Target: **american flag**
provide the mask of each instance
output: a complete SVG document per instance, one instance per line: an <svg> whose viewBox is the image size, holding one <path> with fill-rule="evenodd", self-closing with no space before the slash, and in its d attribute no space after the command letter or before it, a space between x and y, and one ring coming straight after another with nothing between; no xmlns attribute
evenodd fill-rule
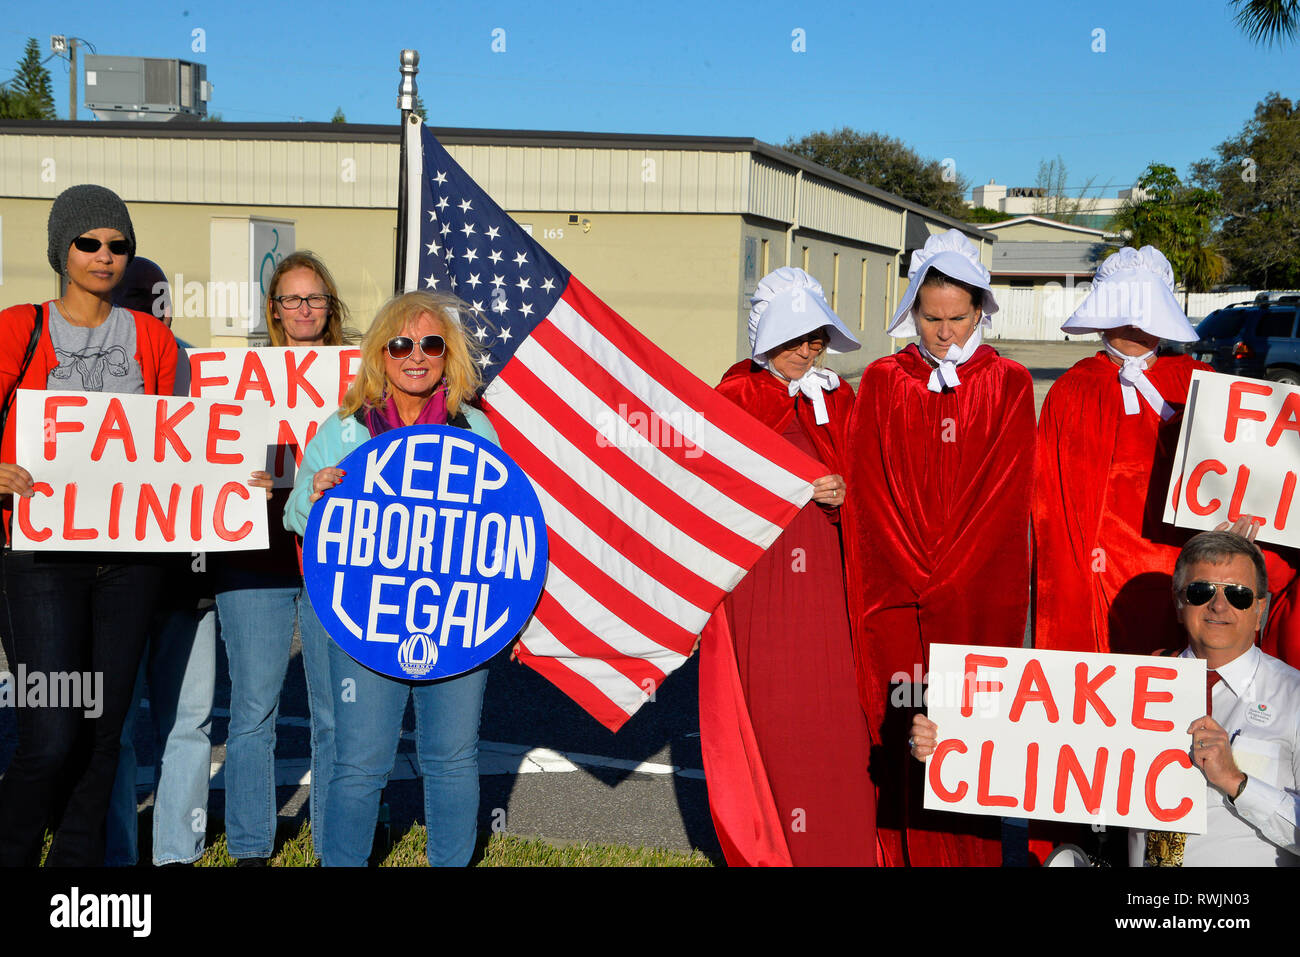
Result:
<svg viewBox="0 0 1300 957"><path fill-rule="evenodd" d="M504 449L526 472L537 491L547 523L550 560L545 589L518 647L519 659L543 675L608 728L617 731L688 656L712 612L811 496L811 483L825 469L715 392L593 295L490 199L415 117L407 130L408 177L406 288L453 292L473 308L464 325L482 349L483 404Z"/></svg>

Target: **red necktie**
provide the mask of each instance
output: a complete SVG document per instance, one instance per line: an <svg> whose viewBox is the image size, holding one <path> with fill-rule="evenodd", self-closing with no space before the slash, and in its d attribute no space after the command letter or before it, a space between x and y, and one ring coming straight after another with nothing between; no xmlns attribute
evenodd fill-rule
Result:
<svg viewBox="0 0 1300 957"><path fill-rule="evenodd" d="M1212 692L1214 687L1221 679L1220 675L1215 670L1207 670L1206 675L1206 714L1213 718Z"/></svg>

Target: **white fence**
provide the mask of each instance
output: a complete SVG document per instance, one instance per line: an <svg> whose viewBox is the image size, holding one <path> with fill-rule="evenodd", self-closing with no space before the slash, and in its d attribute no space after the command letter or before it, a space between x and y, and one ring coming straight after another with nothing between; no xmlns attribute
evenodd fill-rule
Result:
<svg viewBox="0 0 1300 957"><path fill-rule="evenodd" d="M1090 289L1090 283L1085 282L1073 286L1051 283L1033 288L998 289L996 295L1000 310L992 318L992 333L985 338L1036 341L1064 341L1066 337L1059 328L1078 307ZM1214 310L1232 303L1255 300L1258 290L1240 290L1227 292L1193 293L1186 295L1186 312L1194 325ZM1185 294L1179 293L1178 298L1181 305Z"/></svg>

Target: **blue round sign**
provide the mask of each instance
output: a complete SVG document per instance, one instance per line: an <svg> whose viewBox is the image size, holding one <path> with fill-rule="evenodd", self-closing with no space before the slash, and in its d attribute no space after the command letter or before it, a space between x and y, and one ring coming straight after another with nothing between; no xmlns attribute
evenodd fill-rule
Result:
<svg viewBox="0 0 1300 957"><path fill-rule="evenodd" d="M325 629L348 655L374 671L403 680L433 680L463 673L490 659L517 636L535 607L545 580L548 553L545 523L537 495L523 471L495 444L469 431L445 426L416 426L393 430L369 440L339 463L346 478L313 505L303 542L304 577L311 603Z"/></svg>

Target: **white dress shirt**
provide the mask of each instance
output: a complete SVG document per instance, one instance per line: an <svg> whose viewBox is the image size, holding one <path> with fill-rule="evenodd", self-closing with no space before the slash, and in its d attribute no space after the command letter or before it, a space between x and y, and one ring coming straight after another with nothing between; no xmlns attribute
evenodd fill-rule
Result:
<svg viewBox="0 0 1300 957"><path fill-rule="evenodd" d="M1249 778L1244 790L1235 803L1207 783L1207 829L1204 835L1187 835L1183 866L1300 866L1300 835L1297 830L1300 808L1300 672L1254 647L1217 670L1221 680L1213 687L1213 717L1230 735L1235 764ZM1130 834L1130 865L1142 866L1145 856L1145 831ZM1181 657L1192 657L1190 648Z"/></svg>

